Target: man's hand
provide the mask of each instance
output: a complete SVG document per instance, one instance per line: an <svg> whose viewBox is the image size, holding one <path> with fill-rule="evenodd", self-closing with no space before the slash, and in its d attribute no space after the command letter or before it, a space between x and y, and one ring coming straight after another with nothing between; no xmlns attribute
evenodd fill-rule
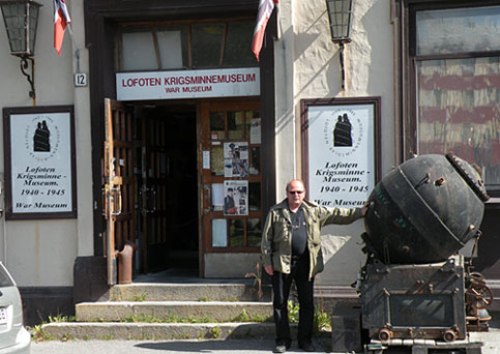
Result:
<svg viewBox="0 0 500 354"><path fill-rule="evenodd" d="M273 266L271 265L266 265L264 268L265 272L269 275L272 276L274 272Z"/></svg>
<svg viewBox="0 0 500 354"><path fill-rule="evenodd" d="M361 216L364 217L365 217L369 207L371 203L367 202L361 207Z"/></svg>

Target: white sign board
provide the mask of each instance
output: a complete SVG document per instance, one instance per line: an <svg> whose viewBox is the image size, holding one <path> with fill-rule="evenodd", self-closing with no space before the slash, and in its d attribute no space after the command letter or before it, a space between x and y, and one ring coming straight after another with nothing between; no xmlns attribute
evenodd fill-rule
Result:
<svg viewBox="0 0 500 354"><path fill-rule="evenodd" d="M307 108L307 136L308 192L308 198L325 207L343 207L347 208L360 207L365 203L374 187L376 182L375 139L376 124L375 115L375 104L359 104L312 105Z"/></svg>
<svg viewBox="0 0 500 354"><path fill-rule="evenodd" d="M116 73L117 100L122 101L135 100L168 99L203 98L218 97L257 96L260 94L260 77L259 68L236 68L232 69L194 70L120 73Z"/></svg>
<svg viewBox="0 0 500 354"><path fill-rule="evenodd" d="M73 126L72 108L65 111L56 111L61 107L57 107L54 111L29 113L16 113L14 108L11 114L7 116L8 122L3 126L8 128L7 132L9 145L5 147L6 159L9 163L7 176L8 192L8 206L7 214L9 218L73 217L77 215L74 203L74 186L73 175L74 171L73 150Z"/></svg>

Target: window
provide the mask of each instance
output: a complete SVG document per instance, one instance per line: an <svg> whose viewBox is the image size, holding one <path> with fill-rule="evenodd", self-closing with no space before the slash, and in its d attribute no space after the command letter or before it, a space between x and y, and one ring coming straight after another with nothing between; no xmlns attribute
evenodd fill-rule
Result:
<svg viewBox="0 0 500 354"><path fill-rule="evenodd" d="M156 28L136 28L132 25L128 25L122 29L117 41L117 71L193 69L223 67L237 67L256 66L257 63L252 54L250 48L255 23L253 19L229 22L198 23L192 23L177 25L167 25Z"/></svg>
<svg viewBox="0 0 500 354"><path fill-rule="evenodd" d="M451 152L471 163L476 164L480 167L488 192L492 196L500 196L500 108L499 104L500 100L500 6L435 9L415 8L410 13L411 32L414 39L410 44L410 62L415 62L413 68L415 107L414 106L416 132L414 148L418 154L439 153Z"/></svg>
<svg viewBox="0 0 500 354"><path fill-rule="evenodd" d="M203 224L207 234L211 232L211 239L208 245L209 252L258 252L260 244L263 223L262 198L261 143L261 120L258 100L244 102L213 102L205 112L202 108L202 115L207 114L206 128L203 132L203 147L207 164L203 170L203 183L205 187L204 199L209 207L204 212Z"/></svg>

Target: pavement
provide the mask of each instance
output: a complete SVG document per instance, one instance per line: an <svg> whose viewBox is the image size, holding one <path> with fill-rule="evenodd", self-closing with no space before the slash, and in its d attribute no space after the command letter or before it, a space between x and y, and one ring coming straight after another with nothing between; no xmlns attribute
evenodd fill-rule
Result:
<svg viewBox="0 0 500 354"><path fill-rule="evenodd" d="M246 339L244 340L226 340L222 341L214 340L196 340L152 341L113 340L107 341L87 340L89 341L73 340L64 342L60 341L32 342L31 354L120 354L124 353L129 354L179 353L186 354L212 353L223 354L254 354L271 353L274 346L274 340ZM491 326L488 332L469 332L469 341L474 342L482 342L481 354L500 354L500 327L495 327ZM294 343L288 352L291 353L298 353L302 352ZM465 353L465 351L453 350L449 350L449 354ZM328 353L319 345L317 345L318 353ZM440 353L447 353L441 350ZM408 349L408 354L412 351ZM384 352L389 352L392 350L388 350Z"/></svg>

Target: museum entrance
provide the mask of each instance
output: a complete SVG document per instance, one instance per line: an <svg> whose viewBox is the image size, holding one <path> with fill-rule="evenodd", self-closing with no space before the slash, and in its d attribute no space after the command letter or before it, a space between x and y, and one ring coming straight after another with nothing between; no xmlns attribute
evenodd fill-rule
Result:
<svg viewBox="0 0 500 354"><path fill-rule="evenodd" d="M169 268L198 270L198 234L197 159L196 110L194 105L159 105L151 106L135 106L135 125L137 141L136 145L135 161L137 173L138 221L138 232L141 248L142 265L144 272L153 272Z"/></svg>
<svg viewBox="0 0 500 354"><path fill-rule="evenodd" d="M197 275L199 263L198 179L197 174L197 121L196 104L175 105L157 104L128 104L106 99L105 104L106 137L103 162L105 203L104 210L107 226L107 236L108 262L115 258L114 250L122 250L127 243L134 247L134 268L140 273L150 273L170 269L188 269ZM114 266L108 263L108 270Z"/></svg>
<svg viewBox="0 0 500 354"><path fill-rule="evenodd" d="M110 250L120 250L128 242L135 246L134 267L140 273L154 273L167 270L184 274L186 270L203 277L206 273L206 254L258 252L262 224L261 189L260 117L258 100L200 100L181 104L173 102L135 103L127 104L106 99L107 138L105 151L111 153L105 158L104 171L109 170L105 189L112 198L105 208L108 215L108 233L111 237ZM223 208L223 202L233 189L234 210Z"/></svg>

